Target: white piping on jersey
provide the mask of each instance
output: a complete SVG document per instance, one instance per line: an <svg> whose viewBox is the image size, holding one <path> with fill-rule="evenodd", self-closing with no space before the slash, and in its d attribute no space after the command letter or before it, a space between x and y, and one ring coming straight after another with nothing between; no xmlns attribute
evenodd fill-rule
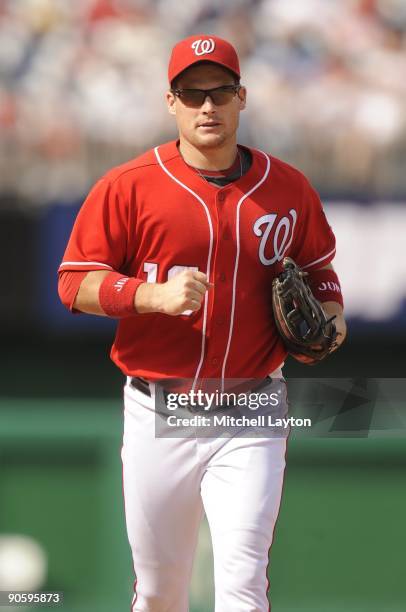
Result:
<svg viewBox="0 0 406 612"><path fill-rule="evenodd" d="M86 262L64 262L60 264L60 267L68 265L77 265L81 266L90 265L96 265L105 267L110 269L113 270L112 266L100 262L88 261Z"/></svg>
<svg viewBox="0 0 406 612"><path fill-rule="evenodd" d="M307 268L322 261L326 259L335 252L336 249L334 247L334 249L324 256L316 260L315 260L308 264L304 266L302 266L302 270L303 269Z"/></svg>
<svg viewBox="0 0 406 612"><path fill-rule="evenodd" d="M210 271L213 246L213 227L208 208L203 199L190 188L173 175L164 165L160 157L157 145L154 149L154 152L159 164L164 171L171 179L196 198L199 203L203 206L208 220L210 236L210 240L209 251L207 261L206 274L208 279L210 279ZM198 364L193 383L192 390L194 390L204 360L207 323L208 295L206 291L204 302L204 310L203 321L202 338L200 360Z"/></svg>
<svg viewBox="0 0 406 612"><path fill-rule="evenodd" d="M238 202L236 212L236 235L237 247L233 278L232 301L231 315L228 341L222 368L222 393L224 390L224 385L225 369L230 349L233 332L236 297L236 288L240 251L240 235L239 231L240 225L240 208L243 203L266 179L269 173L270 167L270 158L264 152L259 150L259 151L265 158L267 162L267 166L262 177L247 193L242 196Z"/></svg>

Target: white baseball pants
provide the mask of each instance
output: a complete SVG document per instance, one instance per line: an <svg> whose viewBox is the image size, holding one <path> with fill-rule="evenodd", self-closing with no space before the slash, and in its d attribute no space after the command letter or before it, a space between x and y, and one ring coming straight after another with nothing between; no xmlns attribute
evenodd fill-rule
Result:
<svg viewBox="0 0 406 612"><path fill-rule="evenodd" d="M188 592L199 527L204 510L207 516L212 539L214 559L215 612L265 612L269 610L267 573L268 557L280 504L285 464L286 438L219 437L155 438L154 385L151 385L152 399L126 384L124 391L124 433L122 453L124 498L127 529L136 577L135 593L132 604L131 612L186 612L190 609Z"/></svg>

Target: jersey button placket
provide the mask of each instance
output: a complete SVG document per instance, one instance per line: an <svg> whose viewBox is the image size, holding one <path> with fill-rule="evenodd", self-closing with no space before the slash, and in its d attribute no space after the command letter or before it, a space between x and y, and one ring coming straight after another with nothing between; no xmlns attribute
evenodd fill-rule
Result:
<svg viewBox="0 0 406 612"><path fill-rule="evenodd" d="M228 341L228 326L229 316L228 309L231 302L230 287L226 284L235 259L235 247L233 246L232 229L234 222L233 209L224 204L231 203L231 196L229 192L230 202L227 201L227 192L219 191L215 197L215 203L217 210L217 230L218 242L213 261L214 278L219 284L216 291L208 328L210 339L208 344L204 368L201 374L213 378L219 378L223 375L221 370Z"/></svg>

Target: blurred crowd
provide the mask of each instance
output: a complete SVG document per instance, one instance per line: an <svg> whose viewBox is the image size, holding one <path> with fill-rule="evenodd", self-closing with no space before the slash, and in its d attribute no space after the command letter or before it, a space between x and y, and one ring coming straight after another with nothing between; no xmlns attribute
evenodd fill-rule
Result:
<svg viewBox="0 0 406 612"><path fill-rule="evenodd" d="M341 197L404 197L406 193L406 174L403 167L406 149L406 0L162 0L0 0L0 193L15 194L38 206L54 201L69 202L81 197L96 178L111 166L130 159L149 147L176 136L173 118L168 115L164 101L167 63L172 45L182 37L199 32L212 33L227 38L237 46L241 60L244 84L248 87L248 107L241 116L240 141L265 150L301 168L324 194Z"/></svg>

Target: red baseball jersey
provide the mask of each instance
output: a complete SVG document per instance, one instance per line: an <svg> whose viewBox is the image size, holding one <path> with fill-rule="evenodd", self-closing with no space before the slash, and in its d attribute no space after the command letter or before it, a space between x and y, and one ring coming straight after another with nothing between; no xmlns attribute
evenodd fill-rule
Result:
<svg viewBox="0 0 406 612"><path fill-rule="evenodd" d="M155 148L132 161L111 170L91 190L77 217L60 270L113 270L150 282L164 282L186 268L203 271L214 285L207 293L200 311L175 317L159 313L139 314L120 320L110 356L124 374L154 380L166 378L262 378L277 368L287 355L272 318L271 281L281 269L281 259L288 255L308 271L326 266L335 255L335 237L326 219L318 195L300 172L287 164L258 150L251 149L252 161L250 169L239 179L221 188L206 181L185 163L174 141Z"/></svg>

